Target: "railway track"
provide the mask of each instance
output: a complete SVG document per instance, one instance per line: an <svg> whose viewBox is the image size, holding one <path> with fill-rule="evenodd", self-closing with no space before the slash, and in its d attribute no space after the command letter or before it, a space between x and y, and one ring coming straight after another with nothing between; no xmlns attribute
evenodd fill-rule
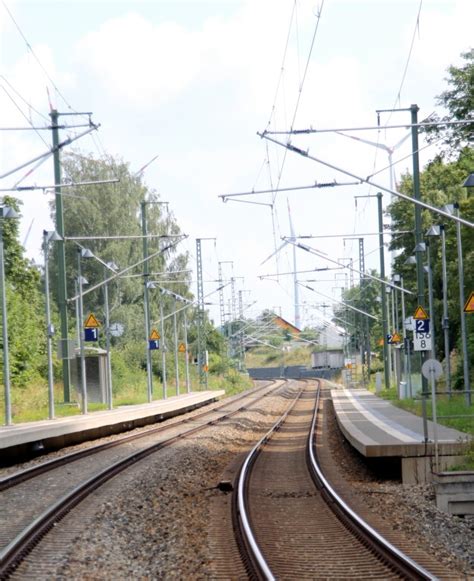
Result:
<svg viewBox="0 0 474 581"><path fill-rule="evenodd" d="M162 426L119 438L117 442L110 442L58 458L2 479L2 509L0 527L0 579L7 579L38 542L71 510L101 485L145 457L209 427L232 417L244 410L253 408L266 396L286 387L276 382L227 400L211 410L185 417Z"/></svg>
<svg viewBox="0 0 474 581"><path fill-rule="evenodd" d="M257 444L243 462L233 502L235 527L241 554L249 577L257 579L310 579L321 578L354 579L358 578L399 579L437 579L436 574L420 565L389 542L350 508L333 488L319 466L317 453L321 428L318 424L318 410L320 406L320 391L314 387L314 383L309 383L287 413Z"/></svg>

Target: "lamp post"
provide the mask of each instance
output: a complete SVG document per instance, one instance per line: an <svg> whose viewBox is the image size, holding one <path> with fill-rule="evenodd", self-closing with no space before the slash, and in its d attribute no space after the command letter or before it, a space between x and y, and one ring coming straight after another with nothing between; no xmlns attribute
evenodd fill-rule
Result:
<svg viewBox="0 0 474 581"><path fill-rule="evenodd" d="M81 383L82 405L82 413L87 415L87 382L85 357L84 334L82 327L83 323L83 306L82 287L84 283L81 271L81 258L93 258L94 256L90 250L85 248L78 248L77 252L79 300L78 305L79 309L80 333L80 367Z"/></svg>
<svg viewBox="0 0 474 581"><path fill-rule="evenodd" d="M166 350L165 337L164 320L163 303L163 299L161 296L160 301L160 326L161 340L162 362L162 372L163 394L163 399L167 399L167 385L166 362Z"/></svg>
<svg viewBox="0 0 474 581"><path fill-rule="evenodd" d="M105 321L106 350L107 372L106 376L107 378L107 399L108 407L111 411L113 407L112 378L111 355L110 322L110 318L108 294L108 283L104 282L104 299ZM118 267L112 260L104 265L104 274L105 282L107 279L107 269L108 269L114 272L118 271Z"/></svg>
<svg viewBox="0 0 474 581"><path fill-rule="evenodd" d="M412 396L411 368L411 363L410 342L407 336L407 331L405 325L406 314L405 305L405 299L403 289L404 289L403 276L396 274L393 276L394 282L398 282L402 290L401 295L402 323L402 331L404 346L404 376L408 386L408 392L411 399Z"/></svg>
<svg viewBox="0 0 474 581"><path fill-rule="evenodd" d="M176 303L176 298L174 298L173 307L173 320L174 342L174 348L175 370L176 394L179 397L179 372L178 349L178 337L177 326Z"/></svg>
<svg viewBox="0 0 474 581"><path fill-rule="evenodd" d="M463 359L463 371L464 381L465 399L467 407L471 405L471 396L469 370L469 366L466 325L464 307L465 303L464 284L464 273L462 248L461 229L461 225L458 221L456 225L457 239L458 267L459 285L460 309L460 316L462 343ZM458 219L460 216L459 203L455 203L454 206ZM468 180L474 181L473 174L471 174L463 185L471 182Z"/></svg>
<svg viewBox="0 0 474 581"><path fill-rule="evenodd" d="M446 389L449 395L451 395L451 379L450 356L449 328L448 305L447 263L446 262L446 240L445 227L444 223L439 225L434 225L427 231L426 236L441 236L442 266L443 309L442 326L444 337L445 366L446 372ZM450 211L451 213L455 206L449 205L451 206L445 206L445 211Z"/></svg>
<svg viewBox="0 0 474 581"><path fill-rule="evenodd" d="M185 362L186 384L186 392L190 394L191 388L189 369L189 353L188 344L187 325L188 327L186 311L185 309L183 313L184 319L184 332L185 354Z"/></svg>
<svg viewBox="0 0 474 581"><path fill-rule="evenodd" d="M3 222L5 218L17 218L18 214L14 209L8 206L0 207L0 271L1 303L3 335L3 374L5 401L5 425L11 425L12 421L11 398L10 374L9 370L8 329L8 320L6 302L5 275L4 268Z"/></svg>
<svg viewBox="0 0 474 581"><path fill-rule="evenodd" d="M427 265L423 268L427 274L428 280L428 289L429 311L430 320L431 348L431 358L436 360L435 335L435 317L434 312L433 289L433 281L431 263L431 258L430 245L429 241L425 242L427 254Z"/></svg>
<svg viewBox="0 0 474 581"><path fill-rule="evenodd" d="M384 380L385 378L385 389L390 389L390 363L387 339L388 330L387 325L387 309L385 288L385 284L381 281L381 292L380 296L382 305L382 318L383 340ZM382 196L382 192L377 192L378 214L379 238L380 268L380 279L384 282L385 276L384 245L383 236L383 219Z"/></svg>
<svg viewBox="0 0 474 581"><path fill-rule="evenodd" d="M423 382L422 384L422 412L423 426L424 442L428 442L428 434L427 413L427 403L426 405L427 391L423 387ZM407 258L405 262L406 265L417 265L417 257L412 255Z"/></svg>
<svg viewBox="0 0 474 581"><path fill-rule="evenodd" d="M145 332L147 344L150 336L150 317L148 289L153 287L147 285L149 275L148 252L148 229L146 207L151 204L160 205L168 205L168 202L149 200L150 201L145 200L141 202L141 216L143 243L143 258L145 259L143 265L144 289L144 303L145 325ZM148 402L152 401L153 386L152 367L151 350L147 347L146 352L147 375L148 395Z"/></svg>
<svg viewBox="0 0 474 581"><path fill-rule="evenodd" d="M55 231L49 231L43 230L44 271L45 289L45 307L46 325L47 347L48 373L48 393L49 415L49 419L54 419L55 415L54 400L54 379L53 372L52 349L52 341L55 331L51 322L50 309L49 286L49 242L62 240L62 237Z"/></svg>

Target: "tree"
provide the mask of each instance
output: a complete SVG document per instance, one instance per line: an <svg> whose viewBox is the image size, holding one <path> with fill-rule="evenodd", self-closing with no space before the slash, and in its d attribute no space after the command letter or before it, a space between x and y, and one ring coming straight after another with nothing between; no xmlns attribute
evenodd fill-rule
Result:
<svg viewBox="0 0 474 581"><path fill-rule="evenodd" d="M161 249L162 253L150 260L148 269L150 273L171 272L186 268L188 256L178 253L174 247L166 248L173 244L173 238L159 238L167 235L174 236L181 232L171 213L165 211L158 194L143 183L141 177L132 174L127 163L109 156L98 159L75 152L65 156L62 163L65 181L74 183L119 178L119 183L72 187L64 191L64 230L67 238L83 237L79 240L66 243L66 265L69 297L76 295L75 283L77 276L77 255L80 245L88 248L104 262L114 261L121 270L138 262L143 258L143 248L141 220L141 203L146 201L147 226L148 234L156 236L148 240L148 254L152 255ZM137 339L143 335L143 317L126 317L124 310L143 303L143 277L136 276L143 272L143 264L129 272L129 276L120 278L110 284L109 293L110 304L123 316L129 319L128 335ZM81 262L82 275L92 284L97 284L110 274L98 260L85 260ZM99 290L84 296L84 309L96 311L103 302ZM153 320L159 317L159 291L150 292L151 316ZM189 282L170 285L173 291L183 295L189 294ZM189 280L189 274L180 273L176 280ZM136 236L132 239L119 239L123 236ZM55 207L52 203L51 210L54 219ZM161 277L150 274L150 279ZM70 304L72 313L75 306ZM166 273L165 280L170 280Z"/></svg>
<svg viewBox="0 0 474 581"><path fill-rule="evenodd" d="M473 123L458 125L431 128L427 131L431 139L441 137L448 148L443 152L449 156L452 151L471 142L474 131L474 49L470 49L460 55L465 62L464 66L456 67L451 65L448 69L449 76L445 79L450 87L436 97L436 104L445 108L450 113L441 118L437 115L433 115L429 120L438 121L458 121L472 119Z"/></svg>
<svg viewBox="0 0 474 581"><path fill-rule="evenodd" d="M438 156L430 162L420 176L422 199L437 208L450 203L458 203L462 217L474 222L474 197L468 195L462 184L474 167L474 150L465 146L454 161L445 162L442 156ZM414 296L407 299L407 313L413 312L416 307L416 275L414 267L405 265L406 259L413 254L415 244L414 237L414 205L404 200L396 200L388 209L392 219L392 226L395 231L407 231L408 233L392 237L390 248L402 251L395 259L394 271L403 275L406 287L415 292ZM445 223L448 284L448 302L450 325L450 346L459 348L460 328L459 284L457 258L456 225L450 220L445 220L427 210L422 210L422 230L424 234L432 224ZM443 332L441 327L442 305L442 278L441 245L438 240L425 238L430 244L431 263L433 272L434 315L431 322L435 327L436 351L445 356L444 349ZM467 294L474 289L474 271L466 266L474 263L474 232L472 228L461 227L464 263L465 287ZM413 196L413 184L411 175L405 174L401 179L400 192ZM469 348L471 369L474 364L474 328L473 321L468 320L470 348Z"/></svg>
<svg viewBox="0 0 474 581"><path fill-rule="evenodd" d="M365 312L379 319L378 321L357 312L343 305L340 305L334 308L334 323L343 328L351 337L353 349L358 349L365 333L368 331L369 340L372 352L381 350L378 342L383 336L381 321L380 287L381 283L373 279L366 277L357 285L352 288L343 291L342 296L342 301L348 305ZM373 276L378 276L377 272L373 270L369 273Z"/></svg>
<svg viewBox="0 0 474 581"><path fill-rule="evenodd" d="M165 316L174 311L174 298L160 294L160 286L188 298L192 298L190 291L190 273L179 272L187 269L188 255L177 251L177 240L180 230L173 215L160 202L160 196L143 182L140 176L132 174L127 163L111 156L104 156L99 159L76 152L68 153L62 160L63 181L73 183L103 181L117 178L119 182L81 186L73 186L63 189L63 214L66 243L66 274L71 318L75 316L75 302L70 299L77 295L78 250L82 247L89 248L98 259L81 259L81 273L89 281L89 287L100 283L112 274L103 264L113 260L121 271L143 260L142 207L146 210L148 241L148 255L159 254L148 261L148 280L164 280L157 288L149 290L150 321L154 327L160 324L160 302L162 303ZM146 369L146 346L144 332L144 266L140 264L122 276L114 279L108 285L111 322L121 322L126 330L122 337L112 338L112 344L126 359L127 365L140 369ZM100 321L104 321L102 288L88 293L85 285L84 316L92 311ZM171 317L165 321L165 338L169 341L172 336L173 321ZM54 289L57 278L57 264L51 260L51 282ZM105 334L101 332L99 343L104 346ZM55 219L55 204L51 203L51 215ZM183 312L178 314L178 326L182 324ZM157 357L155 366L158 372L161 362ZM75 334L71 323L71 335Z"/></svg>
<svg viewBox="0 0 474 581"><path fill-rule="evenodd" d="M37 380L46 368L46 341L44 311L44 299L41 291L40 272L24 255L24 250L19 241L19 229L18 220L5 218L3 226L4 254L5 258L5 279L8 325L9 362L11 382L13 386L25 386L29 381ZM21 201L5 196L4 203L20 212ZM3 334L0 338L0 351L3 347Z"/></svg>

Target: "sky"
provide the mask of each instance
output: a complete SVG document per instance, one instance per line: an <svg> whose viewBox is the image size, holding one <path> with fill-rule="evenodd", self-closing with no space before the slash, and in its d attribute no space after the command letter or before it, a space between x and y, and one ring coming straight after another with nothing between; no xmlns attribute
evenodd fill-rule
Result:
<svg viewBox="0 0 474 581"><path fill-rule="evenodd" d="M10 127L47 126L50 105L62 112L91 112L100 130L74 143L84 154L116 156L129 163L133 173L158 156L143 172L144 183L161 194L187 237L179 249L190 253L192 268L195 264L196 238L217 238L202 241L205 295L216 290L219 261L225 278L235 277L235 294L242 293L246 316L253 317L268 307L295 323L293 279L294 262L292 244L265 261L290 233L289 210L295 236L319 236L302 242L323 253L323 257L296 248L296 269L314 272L297 274L300 281L321 293L299 286L301 327L320 324L324 305L340 298L341 288L359 280L346 269L320 270L351 259L358 269L359 241L343 239L364 237L365 267L378 269L377 199L354 196L375 196L377 188L363 184L257 194L251 192L335 182L339 184L358 181L260 137L257 132L296 129L338 129L377 126L377 109L402 109L418 104L420 121L437 110L436 96L447 89L446 68L463 64L460 54L472 47L474 4L471 0L172 0L63 0L0 0L0 174L4 174L50 149L50 131L4 131ZM292 136L291 144L338 168L390 187L387 151L334 132ZM395 177L411 170L409 129L410 112L382 113L379 130L350 132L354 136L393 148ZM41 231L52 228L48 207L51 194L36 191L14 195L22 200L21 239L30 258L40 262ZM24 178L31 166L1 179L0 188L54 184L52 158ZM420 140L422 165L434 157L437 151ZM218 293L212 294L211 317L219 324ZM226 313L231 311L231 286L225 288ZM62 140L82 129L61 132ZM228 198L225 204L220 195L250 194ZM273 135L284 144L289 136ZM84 117L64 117L83 123ZM390 202L390 194L384 194L384 206ZM403 125L395 130L384 125Z"/></svg>

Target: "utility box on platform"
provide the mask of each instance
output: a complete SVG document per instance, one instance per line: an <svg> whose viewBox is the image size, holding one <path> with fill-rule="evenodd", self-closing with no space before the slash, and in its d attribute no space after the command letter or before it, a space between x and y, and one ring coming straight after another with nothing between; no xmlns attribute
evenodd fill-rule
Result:
<svg viewBox="0 0 474 581"><path fill-rule="evenodd" d="M97 348L87 348L85 353L86 375L87 396L88 402L95 403L107 403L107 351ZM72 381L75 387L79 401L81 396L81 364L80 351L76 349L76 357L71 368Z"/></svg>

